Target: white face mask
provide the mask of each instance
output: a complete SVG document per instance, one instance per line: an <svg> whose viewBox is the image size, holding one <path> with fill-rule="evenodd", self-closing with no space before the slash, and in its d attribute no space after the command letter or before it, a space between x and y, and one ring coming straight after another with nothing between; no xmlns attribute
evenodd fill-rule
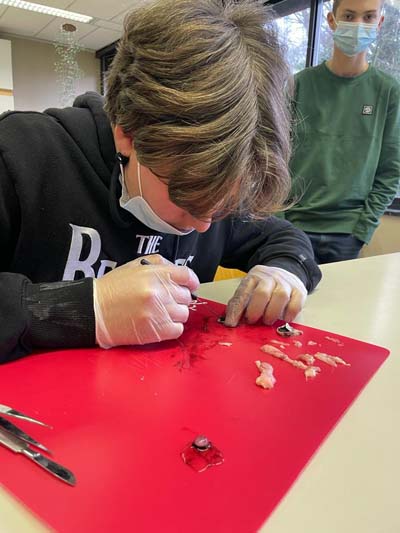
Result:
<svg viewBox="0 0 400 533"><path fill-rule="evenodd" d="M337 47L346 55L352 57L362 52L365 52L372 43L376 40L378 32L378 23L357 23L341 21L336 21L335 17L332 17L337 25L336 29L333 34L333 39Z"/></svg>
<svg viewBox="0 0 400 533"><path fill-rule="evenodd" d="M141 170L139 162L137 164L137 172L140 195L130 198L126 187L124 171L123 165L120 163L121 174L120 177L120 181L122 188L122 194L119 203L121 207L129 212L148 227L158 232L182 236L188 235L195 230L182 231L171 225L162 219L156 214L148 203L143 197L141 183Z"/></svg>

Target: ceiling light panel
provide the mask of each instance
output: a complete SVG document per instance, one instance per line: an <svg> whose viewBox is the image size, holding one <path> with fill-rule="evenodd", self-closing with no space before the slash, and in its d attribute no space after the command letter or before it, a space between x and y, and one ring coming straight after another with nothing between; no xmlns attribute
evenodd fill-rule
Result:
<svg viewBox="0 0 400 533"><path fill-rule="evenodd" d="M59 17L84 23L87 23L94 19L93 17L48 6L40 4L28 2L21 0L0 0L0 5L4 5L12 7L49 15L52 16Z"/></svg>

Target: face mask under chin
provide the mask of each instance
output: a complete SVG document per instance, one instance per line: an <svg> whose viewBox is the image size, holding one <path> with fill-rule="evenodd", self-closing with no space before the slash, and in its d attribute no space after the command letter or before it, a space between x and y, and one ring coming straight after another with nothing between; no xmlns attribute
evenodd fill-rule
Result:
<svg viewBox="0 0 400 533"><path fill-rule="evenodd" d="M184 236L189 234L195 230L193 229L186 231L181 231L162 219L156 214L148 203L143 197L141 183L141 173L140 164L138 161L137 166L137 173L140 196L130 198L126 187L124 169L123 165L120 162L120 171L121 169L120 180L122 191L121 198L119 199L119 203L122 208L129 212L146 226L161 233L171 234L179 236Z"/></svg>

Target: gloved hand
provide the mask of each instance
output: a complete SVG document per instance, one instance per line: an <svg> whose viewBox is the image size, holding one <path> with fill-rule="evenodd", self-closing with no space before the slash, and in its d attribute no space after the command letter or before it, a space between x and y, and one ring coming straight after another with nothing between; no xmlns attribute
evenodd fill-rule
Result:
<svg viewBox="0 0 400 533"><path fill-rule="evenodd" d="M99 345L104 348L121 345L143 344L178 338L183 332L184 328L183 324L187 321L189 314L188 306L191 301L191 292L197 289L199 285L199 281L195 273L187 267L175 265L158 255L145 256L152 264L146 265L140 264L141 258L132 261L109 272L101 278L94 280L94 309L96 325L96 340Z"/></svg>
<svg viewBox="0 0 400 533"><path fill-rule="evenodd" d="M282 319L288 322L292 321L302 309L306 301L307 291L302 281L295 275L281 268L258 265L251 269L242 281L227 305L226 314L224 324L231 327L237 326L243 314L243 316L247 323L253 324L260 319L267 325L271 325L278 319Z"/></svg>

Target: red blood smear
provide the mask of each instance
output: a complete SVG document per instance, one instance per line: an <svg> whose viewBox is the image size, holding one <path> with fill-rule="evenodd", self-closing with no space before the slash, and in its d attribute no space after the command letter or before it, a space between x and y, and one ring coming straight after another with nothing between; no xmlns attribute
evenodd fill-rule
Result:
<svg viewBox="0 0 400 533"><path fill-rule="evenodd" d="M220 465L224 462L224 458L222 452L210 443L211 445L205 450L200 450L196 448L190 442L183 451L181 455L184 462L194 470L197 472L201 472L205 471L208 467Z"/></svg>

